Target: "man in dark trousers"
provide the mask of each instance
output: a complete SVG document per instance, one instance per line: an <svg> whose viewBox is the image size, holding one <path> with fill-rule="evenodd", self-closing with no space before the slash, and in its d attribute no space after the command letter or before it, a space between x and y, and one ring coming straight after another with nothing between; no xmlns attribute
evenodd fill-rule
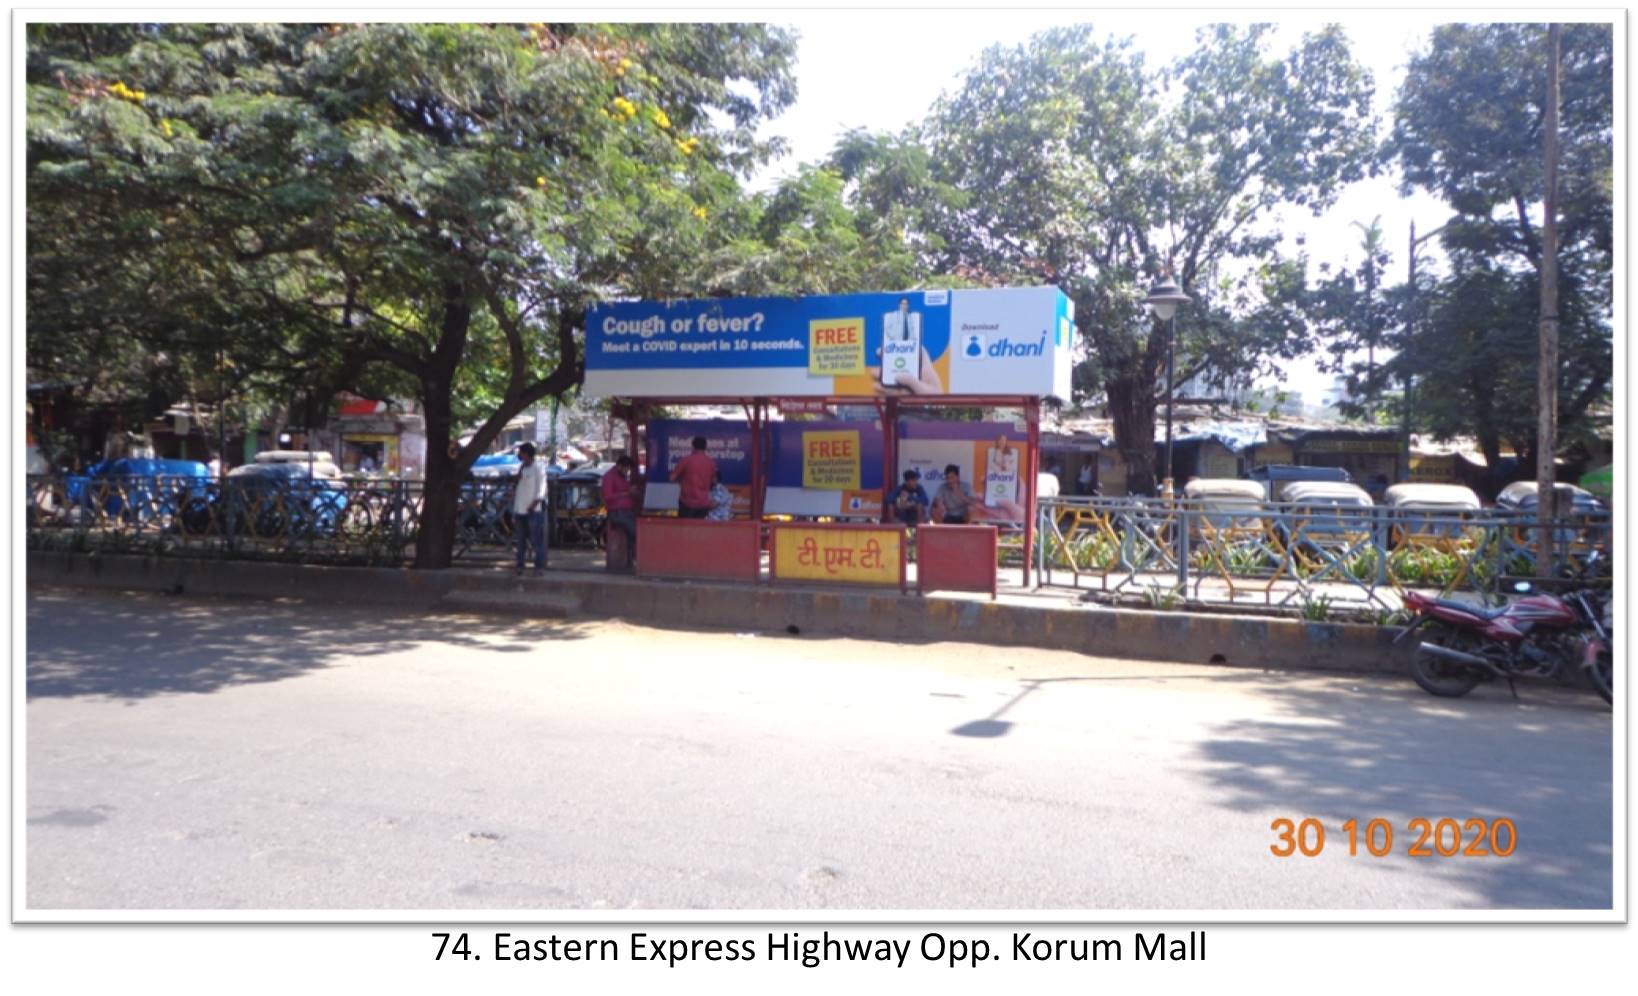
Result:
<svg viewBox="0 0 1638 996"><path fill-rule="evenodd" d="M614 467L605 473L601 481L601 493L607 513L607 524L610 529L617 529L625 534L627 542L627 566L634 562L637 530L636 517L636 493L634 484L635 462L629 455L623 454L618 457Z"/></svg>
<svg viewBox="0 0 1638 996"><path fill-rule="evenodd" d="M673 467L670 474L670 480L679 484L678 514L680 518L705 519L713 506L710 491L717 472L716 463L706 454L707 442L703 436L697 436L692 439L692 451Z"/></svg>

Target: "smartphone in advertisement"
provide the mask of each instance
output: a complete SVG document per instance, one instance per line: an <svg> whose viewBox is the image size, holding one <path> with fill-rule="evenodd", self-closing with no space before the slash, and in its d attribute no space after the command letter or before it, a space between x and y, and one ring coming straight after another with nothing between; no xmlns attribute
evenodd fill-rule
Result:
<svg viewBox="0 0 1638 996"><path fill-rule="evenodd" d="M902 305L899 310L886 313L883 317L883 336L881 352L881 384L885 387L897 387L900 375L919 376L919 363L921 348L921 315Z"/></svg>

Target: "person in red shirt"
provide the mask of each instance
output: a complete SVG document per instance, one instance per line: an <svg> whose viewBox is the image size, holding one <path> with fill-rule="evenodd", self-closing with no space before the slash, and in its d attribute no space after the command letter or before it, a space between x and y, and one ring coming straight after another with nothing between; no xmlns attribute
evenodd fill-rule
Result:
<svg viewBox="0 0 1638 996"><path fill-rule="evenodd" d="M622 454L617 459L614 467L604 474L601 483L601 493L607 516L608 527L618 529L625 533L627 541L628 564L634 558L636 542L636 496L632 478L635 473L635 463L629 455Z"/></svg>
<svg viewBox="0 0 1638 996"><path fill-rule="evenodd" d="M697 436L692 439L692 451L673 467L670 474L670 480L680 485L678 509L679 518L705 519L712 508L710 490L717 472L716 464L705 452L707 443L704 437Z"/></svg>

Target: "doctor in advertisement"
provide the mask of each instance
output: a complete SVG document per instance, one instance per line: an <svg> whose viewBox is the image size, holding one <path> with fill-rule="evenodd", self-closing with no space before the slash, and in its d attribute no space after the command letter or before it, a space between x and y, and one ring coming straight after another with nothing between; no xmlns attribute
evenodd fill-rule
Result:
<svg viewBox="0 0 1638 996"><path fill-rule="evenodd" d="M923 343L923 315L912 310L909 298L900 298L897 309L882 315L883 330L882 345L880 350L879 389L888 394L896 389L913 394L937 394L945 392L943 383Z"/></svg>

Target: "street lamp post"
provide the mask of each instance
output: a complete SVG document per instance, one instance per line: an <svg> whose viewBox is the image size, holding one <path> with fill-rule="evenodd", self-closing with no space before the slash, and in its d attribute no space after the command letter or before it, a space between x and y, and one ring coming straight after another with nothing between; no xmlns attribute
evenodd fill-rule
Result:
<svg viewBox="0 0 1638 996"><path fill-rule="evenodd" d="M1418 238L1414 218L1410 225L1407 261L1408 268L1407 299L1405 314L1405 342L1402 354L1413 348L1416 328L1416 283L1417 251L1422 243L1442 233L1449 225L1442 225ZM1404 394L1402 400L1402 455L1401 480L1410 480L1412 410L1413 406L1413 372L1411 363L1404 362Z"/></svg>
<svg viewBox="0 0 1638 996"><path fill-rule="evenodd" d="M1173 437L1176 312L1179 306L1191 300L1169 275L1151 287L1145 302L1155 317L1168 323L1166 390L1165 444L1164 483L1167 496L1173 493Z"/></svg>

